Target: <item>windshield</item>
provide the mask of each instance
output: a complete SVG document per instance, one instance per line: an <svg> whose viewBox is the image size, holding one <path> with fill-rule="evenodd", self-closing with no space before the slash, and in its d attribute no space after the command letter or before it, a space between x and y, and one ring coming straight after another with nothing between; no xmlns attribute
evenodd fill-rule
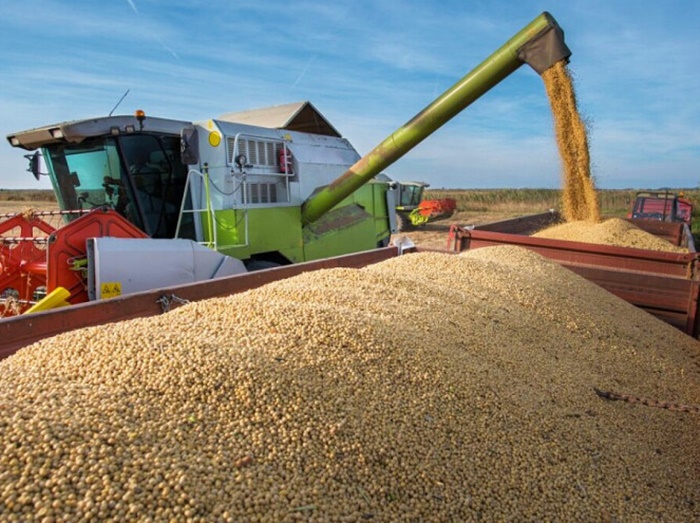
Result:
<svg viewBox="0 0 700 523"><path fill-rule="evenodd" d="M674 214L674 199L670 198L641 197L636 200L635 210L633 217L638 218L644 218L662 220L671 219Z"/></svg>
<svg viewBox="0 0 700 523"><path fill-rule="evenodd" d="M179 137L136 134L123 136L90 138L79 144L66 144L49 146L44 152L61 209L89 209L106 205L114 209L152 237L171 239L174 235L185 185L188 168L179 161Z"/></svg>
<svg viewBox="0 0 700 523"><path fill-rule="evenodd" d="M402 185L401 189L401 193L399 205L402 206L417 206L420 204L423 191L424 187L421 185Z"/></svg>

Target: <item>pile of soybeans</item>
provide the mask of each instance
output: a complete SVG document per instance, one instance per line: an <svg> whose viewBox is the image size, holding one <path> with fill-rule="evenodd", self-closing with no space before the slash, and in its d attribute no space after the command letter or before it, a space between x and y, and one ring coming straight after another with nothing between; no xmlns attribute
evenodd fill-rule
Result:
<svg viewBox="0 0 700 523"><path fill-rule="evenodd" d="M667 252L688 253L688 249L676 246L665 240L647 232L637 227L628 221L617 218L612 218L598 223L583 221L576 221L559 224L537 232L532 236L543 238L616 246Z"/></svg>
<svg viewBox="0 0 700 523"><path fill-rule="evenodd" d="M337 269L308 273L238 295L188 304L164 315L74 331L28 346L0 364L0 518L4 521L299 521L691 521L700 517L700 415L685 411L700 402L700 343L534 253L513 246L477 249L459 256L434 253L409 254L362 269ZM593 388L690 406L668 409L600 398Z"/></svg>

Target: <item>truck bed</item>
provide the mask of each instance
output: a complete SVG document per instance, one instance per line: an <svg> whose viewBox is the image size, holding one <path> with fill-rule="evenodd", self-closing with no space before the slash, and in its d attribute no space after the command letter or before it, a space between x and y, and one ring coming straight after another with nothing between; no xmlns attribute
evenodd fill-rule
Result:
<svg viewBox="0 0 700 523"><path fill-rule="evenodd" d="M483 247L499 245L513 245L527 248L557 262L621 298L695 337L700 333L700 320L698 316L698 302L700 291L700 283L698 275L698 255L689 229L686 224L645 220L629 220L636 226L675 245L689 248L689 253L672 253L647 250L532 237L526 235L558 222L561 218L554 211L475 227L458 227L451 230L452 249L456 252Z"/></svg>
<svg viewBox="0 0 700 523"><path fill-rule="evenodd" d="M700 321L698 317L698 301L700 294L700 280L697 274L697 254L691 240L689 254L667 253L530 237L525 235L557 222L560 217L555 213L545 213L474 227L452 227L452 249L439 251L454 254L470 249L499 245L515 245L530 249L564 266L621 298L694 337L700 332ZM254 272L208 281L155 290L0 320L0 359L6 358L21 348L39 340L70 330L140 317L158 315L182 303L229 295L251 289L308 271L339 267L359 268L400 255L398 247L390 247ZM666 223L644 224L648 231L672 239L677 246L687 244L690 233L682 224Z"/></svg>
<svg viewBox="0 0 700 523"><path fill-rule="evenodd" d="M230 295L245 291L308 271L340 267L357 268L397 256L400 251L395 246L358 253L252 272L206 281L141 292L98 301L88 302L31 314L0 319L0 360L12 355L21 348L37 341L71 330L141 317L158 315L183 303Z"/></svg>

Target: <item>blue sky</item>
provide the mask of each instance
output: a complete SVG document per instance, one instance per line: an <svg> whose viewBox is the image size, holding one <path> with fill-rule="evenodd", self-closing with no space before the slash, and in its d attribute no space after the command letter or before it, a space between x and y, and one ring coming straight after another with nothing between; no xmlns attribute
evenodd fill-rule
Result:
<svg viewBox="0 0 700 523"><path fill-rule="evenodd" d="M10 147L4 137L9 133L68 120L107 115L127 89L131 89L115 114L131 114L138 108L153 116L192 120L208 119L228 112L309 99L363 155L457 81L543 11L549 11L564 29L581 112L588 123L593 173L599 188L698 187L700 176L700 3L692 0L571 0L567 2L527 0L366 0L338 2L323 0L212 0L205 2L178 0L40 0L4 1L0 5L0 135L0 188L48 188L47 181L36 182L27 169L22 150ZM553 134L552 119L541 78L527 66L523 66L388 169L386 173L399 180L421 180L443 188L560 187L560 168Z"/></svg>

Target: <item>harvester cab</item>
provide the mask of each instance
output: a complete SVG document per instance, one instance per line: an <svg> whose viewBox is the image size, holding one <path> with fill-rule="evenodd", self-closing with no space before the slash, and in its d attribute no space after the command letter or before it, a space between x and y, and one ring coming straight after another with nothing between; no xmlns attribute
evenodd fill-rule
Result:
<svg viewBox="0 0 700 523"><path fill-rule="evenodd" d="M149 118L148 130L143 130L137 117L119 116L66 123L16 134L9 137L10 144L32 150L40 148L61 210L88 210L105 206L115 210L153 238L173 238L188 169L179 160L180 143L179 130L188 123ZM32 161L31 169L38 168L38 162ZM67 221L76 218L76 214L67 216Z"/></svg>
<svg viewBox="0 0 700 523"><path fill-rule="evenodd" d="M398 185L397 210L406 211L411 211L419 206L423 199L423 195L426 188L430 185L424 182L399 182Z"/></svg>
<svg viewBox="0 0 700 523"><path fill-rule="evenodd" d="M397 182L396 230L401 231L412 230L426 224L431 221L448 218L453 214L456 208L456 201L451 198L428 200L423 199L425 190L430 184L423 182Z"/></svg>

